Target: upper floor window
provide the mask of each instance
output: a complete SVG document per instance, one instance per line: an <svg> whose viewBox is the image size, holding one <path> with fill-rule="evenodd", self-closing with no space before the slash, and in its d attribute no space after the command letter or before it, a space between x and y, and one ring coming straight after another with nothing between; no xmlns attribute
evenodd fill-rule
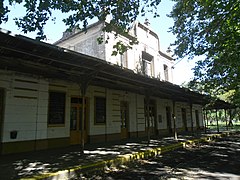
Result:
<svg viewBox="0 0 240 180"><path fill-rule="evenodd" d="M142 51L142 73L145 75L151 76L153 73L153 56L148 53L144 51Z"/></svg>
<svg viewBox="0 0 240 180"><path fill-rule="evenodd" d="M168 67L165 63L164 66L164 72L165 80L168 81L169 81L169 73L168 70L169 72Z"/></svg>
<svg viewBox="0 0 240 180"><path fill-rule="evenodd" d="M49 99L48 116L48 124L51 125L55 125L64 124L65 122L65 108L66 94L63 92L49 92Z"/></svg>
<svg viewBox="0 0 240 180"><path fill-rule="evenodd" d="M127 68L128 67L127 63L128 65L127 52L127 51L122 54L120 54L120 59L121 67Z"/></svg>

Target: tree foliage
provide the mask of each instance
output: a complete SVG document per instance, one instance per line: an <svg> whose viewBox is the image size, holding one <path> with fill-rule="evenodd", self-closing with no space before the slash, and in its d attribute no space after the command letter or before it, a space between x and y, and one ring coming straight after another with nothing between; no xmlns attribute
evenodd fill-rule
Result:
<svg viewBox="0 0 240 180"><path fill-rule="evenodd" d="M240 26L240 0L198 0L194 1L190 0L174 0L176 3L172 11L169 16L174 19L174 25L170 30L177 38L173 45L175 46L175 54L180 58L187 56L191 58L202 55L203 59L199 61L194 69L194 76L195 74L194 82L200 82L204 85L205 89L211 89L220 94L222 91L235 90L236 94L240 94Z"/></svg>
<svg viewBox="0 0 240 180"><path fill-rule="evenodd" d="M123 32L127 30L132 22L135 21L138 15L145 15L145 13L151 12L155 17L158 16L157 11L157 7L161 0L118 0L114 1L100 0L2 0L0 3L0 24L8 21L8 14L10 11L10 6L14 6L16 4L20 4L24 6L26 10L25 16L15 18L16 25L25 33L30 32L37 32L37 39L45 39L44 27L48 21L53 20L58 17L53 17L53 12L56 10L60 10L61 12L66 14L66 18L63 20L69 30L76 27L86 28L90 19L96 18L101 21L105 21L108 15L112 16L111 17L111 21L109 25L105 30L111 31L112 27L118 27L118 31L122 31Z"/></svg>

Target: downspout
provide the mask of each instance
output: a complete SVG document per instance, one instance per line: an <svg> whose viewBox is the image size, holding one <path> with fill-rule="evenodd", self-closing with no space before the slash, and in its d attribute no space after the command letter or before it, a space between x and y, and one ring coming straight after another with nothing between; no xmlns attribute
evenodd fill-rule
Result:
<svg viewBox="0 0 240 180"><path fill-rule="evenodd" d="M216 110L216 115L217 127L217 131L219 134L219 126L218 122L217 109Z"/></svg>
<svg viewBox="0 0 240 180"><path fill-rule="evenodd" d="M150 142L150 124L149 109L149 102L150 98L148 92L147 92L145 96L146 100L146 106L147 120L147 135L148 145Z"/></svg>
<svg viewBox="0 0 240 180"><path fill-rule="evenodd" d="M228 130L228 125L227 118L227 114L226 109L224 109L225 115L226 126L226 130Z"/></svg>
<svg viewBox="0 0 240 180"><path fill-rule="evenodd" d="M85 113L85 97L86 95L87 85L86 83L82 83L80 87L81 87L82 101L82 110L81 108L82 112L82 120L81 124L82 122L81 127L81 142L82 148L81 150L83 155L84 153L84 148L85 142L84 135L85 117L86 116Z"/></svg>
<svg viewBox="0 0 240 180"><path fill-rule="evenodd" d="M230 108L229 111L230 117L229 121L228 126L232 125L232 110Z"/></svg>
<svg viewBox="0 0 240 180"><path fill-rule="evenodd" d="M207 133L208 123L207 109L205 109L205 133Z"/></svg>
<svg viewBox="0 0 240 180"><path fill-rule="evenodd" d="M39 116L38 118L39 114L39 102L40 94L39 96L40 92L39 91L41 90L38 89L38 93L36 103L37 103L36 108L36 115L35 128L35 132L34 145L34 149L36 152L37 148L37 138L38 124L38 120Z"/></svg>
<svg viewBox="0 0 240 180"><path fill-rule="evenodd" d="M80 88L82 96L82 122L81 126L82 124L81 133L81 142L82 147L81 152L84 153L84 144L85 146L84 137L84 125L85 127L84 120L86 115L85 114L85 106L86 92L88 87L90 83L97 75L102 69L104 69L103 67L99 67L98 70L94 71L93 73L87 74L85 75L87 76L83 76L79 79L74 79L76 80L72 82L77 82ZM86 130L87 132L87 129Z"/></svg>
<svg viewBox="0 0 240 180"><path fill-rule="evenodd" d="M105 142L109 141L108 140L107 127L107 105L106 108L106 112L105 121L106 119L105 124L105 136L104 134L105 138ZM107 90L105 87L105 91L106 105L107 103Z"/></svg>
<svg viewBox="0 0 240 180"><path fill-rule="evenodd" d="M135 97L136 99L136 104L135 102L136 106L136 125L137 137L139 137L138 126L138 110L137 97L137 93Z"/></svg>
<svg viewBox="0 0 240 180"><path fill-rule="evenodd" d="M192 102L190 100L190 110L191 124L191 128L192 136L194 134L193 125L193 116L192 112L193 108L192 106Z"/></svg>
<svg viewBox="0 0 240 180"><path fill-rule="evenodd" d="M174 99L173 101L173 112L172 116L174 125L174 139L177 140L178 139L176 125L176 106L175 108L176 104Z"/></svg>
<svg viewBox="0 0 240 180"><path fill-rule="evenodd" d="M82 116L81 131L81 143L82 147L81 152L84 153L84 147L85 143L84 136L85 116L86 116L85 113L85 106L86 92L89 84L94 77L94 75L93 75L89 77L82 77L82 81L78 81L78 85L79 85L82 97ZM87 132L87 129L86 130Z"/></svg>

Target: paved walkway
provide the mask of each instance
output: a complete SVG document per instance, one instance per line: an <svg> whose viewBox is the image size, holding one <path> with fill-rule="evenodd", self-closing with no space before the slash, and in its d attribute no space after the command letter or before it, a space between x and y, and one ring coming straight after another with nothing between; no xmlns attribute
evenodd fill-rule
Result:
<svg viewBox="0 0 240 180"><path fill-rule="evenodd" d="M199 139L204 140L214 138L220 136L215 134L206 134L202 133L194 136L186 135L179 135L177 141L172 137L168 137L156 139L151 139L149 145L146 140L137 140L116 142L115 144L111 143L105 143L90 145L86 145L83 156L80 150L80 146L73 146L65 148L39 151L34 152L0 156L0 179L37 179L58 177L55 179L67 179L75 176L75 171L84 171L102 167L108 165L120 163L123 163L130 160L152 156L175 149L181 148L185 145L184 142L192 143L193 140L198 141ZM225 132L220 135L226 134Z"/></svg>

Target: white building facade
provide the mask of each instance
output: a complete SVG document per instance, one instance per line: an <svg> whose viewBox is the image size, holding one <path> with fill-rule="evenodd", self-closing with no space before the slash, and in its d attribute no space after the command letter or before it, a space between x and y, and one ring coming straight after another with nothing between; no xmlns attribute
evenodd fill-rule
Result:
<svg viewBox="0 0 240 180"><path fill-rule="evenodd" d="M147 22L143 24L136 21L127 35L124 36L119 34L116 37L115 33L103 32L102 30L105 24L100 22L94 24L89 27L86 32L84 31L76 31L64 33L63 38L56 42L55 45L88 55L105 60L113 64L132 70L136 73L140 74L154 78L164 81L173 82L173 75L172 68L174 63L173 58L166 54L160 51L160 44L158 35L150 28ZM121 42L123 44L127 46L131 46L132 47L122 54L112 55L113 51L117 51L113 47L117 42ZM138 44L130 45L130 38L137 38ZM99 44L97 40L101 36L103 43ZM103 42L107 41L107 43Z"/></svg>
<svg viewBox="0 0 240 180"><path fill-rule="evenodd" d="M92 42L100 34L99 28L88 29L91 38L76 37L61 41L61 45L73 50L90 53L86 55L53 45L39 42L20 36L15 36L0 32L0 78L0 152L4 154L68 146L76 144L116 141L124 139L146 137L149 133L151 137L156 136L172 136L174 131L194 131L203 128L202 96L165 81L160 81L164 72L155 67L159 66L162 70L164 64L170 67L172 60L166 56L161 58L161 53L153 53L160 49L156 36L152 33L151 38L155 39L154 46L144 49L146 44L140 43L127 52L127 64L118 65L121 61L119 54L118 58L110 56L112 51L110 44L104 44L98 45ZM142 61L148 61L152 69L146 65L149 68L146 75L137 72L136 67ZM144 25L135 24L138 28ZM169 73L169 79L173 76ZM160 78L156 78L161 73Z"/></svg>

